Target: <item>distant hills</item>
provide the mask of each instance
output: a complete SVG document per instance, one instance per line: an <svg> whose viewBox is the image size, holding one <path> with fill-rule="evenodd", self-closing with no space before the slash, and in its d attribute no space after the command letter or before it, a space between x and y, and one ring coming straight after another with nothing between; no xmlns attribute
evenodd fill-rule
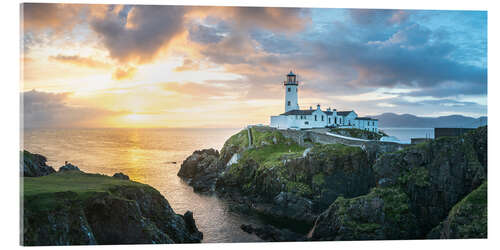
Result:
<svg viewBox="0 0 500 250"><path fill-rule="evenodd" d="M487 117L483 116L478 118L469 117L460 115L455 115L435 117L419 117L414 115L408 114L404 114L400 115L392 113L383 113L383 114L371 117L379 120L378 127L395 127L418 128L431 128L440 127L463 128L478 128L476 127L487 125Z"/></svg>

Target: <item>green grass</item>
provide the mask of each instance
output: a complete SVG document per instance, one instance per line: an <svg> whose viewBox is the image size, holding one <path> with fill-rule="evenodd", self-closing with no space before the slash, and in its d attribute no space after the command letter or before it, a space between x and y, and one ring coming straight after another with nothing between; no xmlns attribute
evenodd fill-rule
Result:
<svg viewBox="0 0 500 250"><path fill-rule="evenodd" d="M289 143L293 143L293 141L289 139L286 139L280 132L276 130L268 131L258 131L257 129L251 128L253 137L253 144L257 146L265 144L274 144L273 139L275 139L276 143L279 144Z"/></svg>
<svg viewBox="0 0 500 250"><path fill-rule="evenodd" d="M305 148L300 146L297 144L293 144L289 145L285 144L272 144L250 149L243 153L242 158L243 160L248 159L252 159L256 161L262 167L272 167L277 165L281 163L283 157L294 158L301 157L303 152Z"/></svg>
<svg viewBox="0 0 500 250"><path fill-rule="evenodd" d="M56 173L40 177L23 177L24 190L23 194L25 206L35 210L50 210L62 206L61 202L64 200L78 200L83 201L99 193L107 193L111 194L111 190L117 187L129 186L147 188L147 190L155 190L147 185L131 181L114 178L108 176L96 174L90 174L74 171L66 171L68 172Z"/></svg>
<svg viewBox="0 0 500 250"><path fill-rule="evenodd" d="M242 130L236 134L232 135L224 144L223 148L221 150L221 155L224 155L226 150L227 150L231 147L235 146L241 149L245 148L249 146L248 135L247 129Z"/></svg>
<svg viewBox="0 0 500 250"><path fill-rule="evenodd" d="M311 153L317 153L322 154L320 153L332 154L340 156L352 155L353 154L363 153L362 149L358 147L348 146L341 144L336 143L338 144L321 144L315 145L312 149Z"/></svg>

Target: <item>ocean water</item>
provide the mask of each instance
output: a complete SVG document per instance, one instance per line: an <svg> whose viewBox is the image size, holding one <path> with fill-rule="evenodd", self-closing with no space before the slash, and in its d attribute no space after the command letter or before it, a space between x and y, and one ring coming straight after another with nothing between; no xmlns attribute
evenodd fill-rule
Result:
<svg viewBox="0 0 500 250"><path fill-rule="evenodd" d="M263 223L256 218L243 217L228 211L230 204L212 195L195 194L190 187L177 176L182 161L194 151L199 149L212 148L221 149L225 140L241 129L24 129L24 149L34 153L38 153L47 157L49 165L57 169L67 161L79 167L82 171L110 175L120 171L127 174L132 180L148 184L159 190L169 202L176 213L183 214L188 210L193 211L197 226L204 234L204 242L252 242L261 241L257 236L246 233L240 229L240 225L250 223L259 225Z"/></svg>
<svg viewBox="0 0 500 250"><path fill-rule="evenodd" d="M433 139L434 137L434 128L380 128L380 129L390 136L394 136L404 143L409 143L411 142L411 138L429 138Z"/></svg>

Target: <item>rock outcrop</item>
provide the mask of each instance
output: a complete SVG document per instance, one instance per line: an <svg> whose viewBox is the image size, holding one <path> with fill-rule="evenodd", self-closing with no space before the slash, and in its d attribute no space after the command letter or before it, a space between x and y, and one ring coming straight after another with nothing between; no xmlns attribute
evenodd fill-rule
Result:
<svg viewBox="0 0 500 250"><path fill-rule="evenodd" d="M120 172L119 173L115 173L112 177L124 180L130 180L129 176L124 174L125 173Z"/></svg>
<svg viewBox="0 0 500 250"><path fill-rule="evenodd" d="M28 151L24 150L25 151L21 151L20 158L21 176L26 177L36 177L48 175L57 172L50 166L46 165L47 160L44 156L37 154L33 154Z"/></svg>
<svg viewBox="0 0 500 250"><path fill-rule="evenodd" d="M248 233L257 235L260 238L267 241L274 242L298 241L306 241L307 239L306 237L300 234L291 231L287 229L279 229L275 227L270 225L266 225L261 227L255 227L252 225L246 224L239 226L242 230Z"/></svg>
<svg viewBox="0 0 500 250"><path fill-rule="evenodd" d="M311 239L318 240L388 239L407 239L424 238L435 227L445 220L453 206L486 181L487 177L486 155L487 151L487 132L485 126L463 136L443 138L421 144L393 153L387 153L379 157L373 168L378 186L367 195L349 199L337 199L316 221ZM467 222L478 226L477 218L482 218L485 214L482 209L473 210L468 207L468 218L474 222ZM436 232L440 232L441 237L447 237L446 229L450 222L443 222L443 229L436 229L429 237L436 237ZM397 218L398 224L391 220ZM480 230L487 231L484 227Z"/></svg>
<svg viewBox="0 0 500 250"><path fill-rule="evenodd" d="M211 184L215 179L215 190L219 195L237 202L233 210L248 214L254 213L269 221L305 234L302 227L313 228L310 234L310 240L369 240L471 237L481 237L486 235L486 228L481 222L487 214L478 208L473 211L472 205L458 210L474 213L467 222L463 213L451 213L453 207L487 180L487 127L481 127L463 136L443 138L412 146L398 147L392 144L369 143L361 147L333 144L321 145L316 143L304 142L307 147L299 145L275 130L268 129L252 130L253 145L249 147L247 132L243 130L226 141L220 155L196 152L184 162L193 172L187 176L204 179L197 174L209 175ZM461 228L459 234L452 226L464 221L472 226ZM271 240L274 233L260 233ZM255 233L255 229L245 226L245 230ZM269 228L264 232L275 232Z"/></svg>
<svg viewBox="0 0 500 250"><path fill-rule="evenodd" d="M77 171L81 172L81 170L76 166L70 163L66 162L65 165L61 166L58 171L58 172L73 171Z"/></svg>
<svg viewBox="0 0 500 250"><path fill-rule="evenodd" d="M220 171L222 167L219 163L218 159L219 157L219 151L212 149L206 149L204 150L196 151L190 156L184 160L179 171L177 175L183 178L189 182L193 187L195 191L204 192L209 191L213 191L215 187L216 180Z"/></svg>
<svg viewBox="0 0 500 250"><path fill-rule="evenodd" d="M368 193L375 184L375 176L367 153L358 147L351 147L338 144L332 145L310 145L305 155L306 148L299 145L276 131L252 131L253 146L249 147L247 133L243 131L232 136L224 145L219 156L214 149L196 151L184 161L178 175L188 180L193 187L195 191L215 190L221 196L237 202L233 209L245 213L252 213L278 224L289 226L305 235L312 226L317 215L324 211L338 196L349 197L354 197Z"/></svg>
<svg viewBox="0 0 500 250"><path fill-rule="evenodd" d="M100 244L147 244L170 243L193 243L201 241L202 235L196 227L191 212L183 216L174 213L167 200L156 190L150 186L127 180L96 174L88 174L77 171L63 171L42 177L24 179L22 245L77 245Z"/></svg>

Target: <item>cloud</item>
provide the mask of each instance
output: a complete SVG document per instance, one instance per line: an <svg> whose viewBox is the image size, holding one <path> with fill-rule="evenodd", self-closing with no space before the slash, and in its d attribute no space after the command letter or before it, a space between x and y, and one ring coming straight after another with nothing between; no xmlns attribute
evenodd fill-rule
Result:
<svg viewBox="0 0 500 250"><path fill-rule="evenodd" d="M311 9L295 8L255 7L207 7L191 7L188 15L192 18L215 17L223 20L237 28L241 31L248 31L254 29L267 29L279 32L296 32L301 30L311 23Z"/></svg>
<svg viewBox="0 0 500 250"><path fill-rule="evenodd" d="M393 34L390 38L385 41L370 41L366 44L371 45L378 45L385 46L398 45L402 47L412 48L423 45L428 42L432 32L428 29L421 26L417 24L413 24L402 29Z"/></svg>
<svg viewBox="0 0 500 250"><path fill-rule="evenodd" d="M204 97L223 96L227 94L234 89L224 86L213 84L203 84L191 82L185 83L170 82L163 85L163 90L170 91L185 95L200 97Z"/></svg>
<svg viewBox="0 0 500 250"><path fill-rule="evenodd" d="M107 63L99 61L89 57L82 57L78 55L63 55L59 54L56 56L50 56L49 58L52 60L60 62L65 63L92 68L102 68L107 69L111 67L111 65Z"/></svg>
<svg viewBox="0 0 500 250"><path fill-rule="evenodd" d="M25 128L53 128L76 127L92 127L99 126L100 119L112 116L117 116L129 113L127 112L118 112L102 109L88 107L74 106L67 104L68 99L71 93L54 93L32 90L21 93L21 98L23 104L21 114L21 119L23 120Z"/></svg>
<svg viewBox="0 0 500 250"><path fill-rule="evenodd" d="M56 32L64 30L71 30L75 24L81 21L80 16L82 5L74 4L61 4L39 3L24 3L22 6L22 24L25 30L36 30L49 28Z"/></svg>
<svg viewBox="0 0 500 250"><path fill-rule="evenodd" d="M200 66L199 63L195 62L192 60L188 58L184 59L184 60L182 65L175 68L174 71L179 72L186 71L190 71L199 70Z"/></svg>
<svg viewBox="0 0 500 250"><path fill-rule="evenodd" d="M349 13L352 19L356 24L361 25L386 25L399 24L405 22L408 18L409 15L407 11L401 10L376 9L375 9L349 9Z"/></svg>
<svg viewBox="0 0 500 250"><path fill-rule="evenodd" d="M215 27L211 27L200 24L194 23L196 24L192 24L189 28L189 39L192 41L199 43L208 44L213 43L217 43L225 37L221 34L221 33L227 30L221 29L220 25Z"/></svg>
<svg viewBox="0 0 500 250"><path fill-rule="evenodd" d="M135 75L137 71L137 68L133 67L118 67L113 73L112 78L116 80L123 80L132 79Z"/></svg>
<svg viewBox="0 0 500 250"><path fill-rule="evenodd" d="M136 62L137 63L147 63L152 61L157 56L159 52L169 44L176 35L180 34L183 30L184 15L187 10L181 6L153 6L146 5L142 6L132 6L125 20L123 20L124 12L116 13L110 10L104 18L97 18L91 21L91 28L100 36L105 47L109 52L110 57L117 60L122 63Z"/></svg>

